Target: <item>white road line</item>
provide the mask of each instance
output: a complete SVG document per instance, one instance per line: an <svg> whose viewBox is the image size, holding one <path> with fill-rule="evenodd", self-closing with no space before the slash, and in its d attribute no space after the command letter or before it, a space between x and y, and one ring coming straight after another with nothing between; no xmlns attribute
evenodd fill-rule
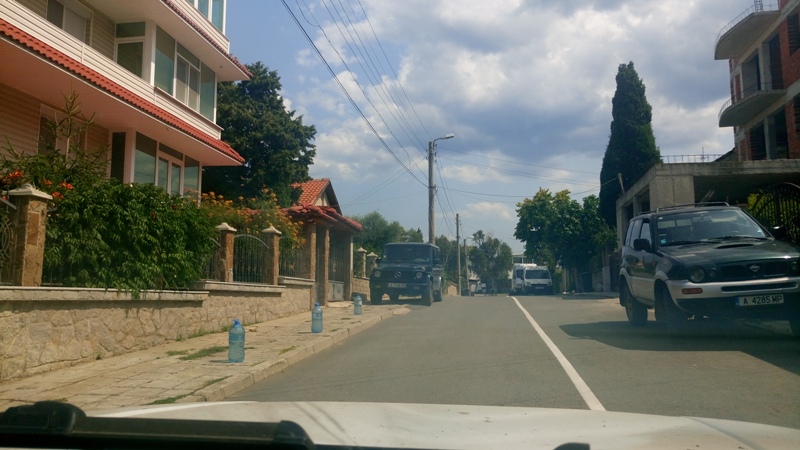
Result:
<svg viewBox="0 0 800 450"><path fill-rule="evenodd" d="M554 355L586 403L590 410L597 411L606 411L603 406L571 364L563 354L528 312L515 297L511 297L547 346Z"/></svg>

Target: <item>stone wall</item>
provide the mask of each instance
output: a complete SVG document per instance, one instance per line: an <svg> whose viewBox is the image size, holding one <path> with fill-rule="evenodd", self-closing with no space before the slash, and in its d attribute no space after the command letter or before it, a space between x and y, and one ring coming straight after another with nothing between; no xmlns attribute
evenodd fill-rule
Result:
<svg viewBox="0 0 800 450"><path fill-rule="evenodd" d="M83 362L147 348L167 342L224 330L236 318L246 324L257 323L309 311L313 282L288 281L285 285L273 286L210 282L199 284L194 291L175 291L145 292L136 300L129 293L99 289L67 288L54 289L41 288L0 287L0 382L73 365Z"/></svg>
<svg viewBox="0 0 800 450"><path fill-rule="evenodd" d="M360 277L353 277L353 294L358 293L362 298L365 302L369 300L369 279Z"/></svg>

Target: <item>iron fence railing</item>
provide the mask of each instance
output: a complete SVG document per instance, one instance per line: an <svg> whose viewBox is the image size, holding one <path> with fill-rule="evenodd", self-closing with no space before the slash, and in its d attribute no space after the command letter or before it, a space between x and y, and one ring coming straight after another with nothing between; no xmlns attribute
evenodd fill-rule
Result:
<svg viewBox="0 0 800 450"><path fill-rule="evenodd" d="M753 6L748 8L731 21L719 31L715 40L715 49L723 35L745 19L745 18L754 13L775 11L779 10L779 6L776 4L769 4L764 6L762 1L756 1Z"/></svg>
<svg viewBox="0 0 800 450"><path fill-rule="evenodd" d="M233 273L233 282L258 283L268 284L267 275L267 265L270 249L269 245L257 236L246 234L243 234L234 236Z"/></svg>
<svg viewBox="0 0 800 450"><path fill-rule="evenodd" d="M279 275L287 277L300 278L307 278L308 266L304 248L300 247L295 248L281 249L279 260Z"/></svg>
<svg viewBox="0 0 800 450"><path fill-rule="evenodd" d="M786 85L782 82L778 82L774 83L762 83L749 86L743 89L739 97L734 99L735 98L728 99L721 107L718 113L718 120L722 118L723 113L730 107L756 95L760 92L767 92L784 89Z"/></svg>
<svg viewBox="0 0 800 450"><path fill-rule="evenodd" d="M718 159L724 155L720 154L693 154L691 155L662 155L661 157L662 163L670 164L673 163L699 163L712 162Z"/></svg>

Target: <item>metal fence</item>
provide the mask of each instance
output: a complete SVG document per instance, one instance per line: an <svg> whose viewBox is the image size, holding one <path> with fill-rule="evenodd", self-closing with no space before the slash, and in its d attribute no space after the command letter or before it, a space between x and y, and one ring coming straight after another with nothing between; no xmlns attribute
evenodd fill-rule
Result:
<svg viewBox="0 0 800 450"><path fill-rule="evenodd" d="M718 159L724 155L718 154L694 154L692 155L662 155L661 159L663 163L701 163L712 162Z"/></svg>
<svg viewBox="0 0 800 450"><path fill-rule="evenodd" d="M212 254L204 265L203 270L203 275L204 279L211 280L219 280L219 270L221 266L220 256L219 254L220 244L217 239L209 238L213 242L214 246L214 250Z"/></svg>
<svg viewBox="0 0 800 450"><path fill-rule="evenodd" d="M0 204L0 284L7 284L11 282L11 275L14 269L13 265L14 261L12 255L12 251L15 241L15 235L13 223L11 218L12 210L17 209L5 200L2 200L2 204Z"/></svg>
<svg viewBox="0 0 800 450"><path fill-rule="evenodd" d="M281 249L279 260L279 275L288 277L301 278L307 277L308 270L308 266L305 255L305 249L301 247L293 248Z"/></svg>
<svg viewBox="0 0 800 450"><path fill-rule="evenodd" d="M269 245L258 237L246 234L243 234L234 236L233 273L233 282L258 283L270 283L267 279L267 265L270 249Z"/></svg>

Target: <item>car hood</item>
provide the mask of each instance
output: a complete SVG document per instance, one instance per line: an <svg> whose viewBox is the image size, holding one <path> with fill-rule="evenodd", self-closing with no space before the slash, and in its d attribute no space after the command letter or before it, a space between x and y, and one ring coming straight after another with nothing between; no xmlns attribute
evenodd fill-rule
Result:
<svg viewBox="0 0 800 450"><path fill-rule="evenodd" d="M748 261L790 258L800 258L800 249L790 244L776 240L726 240L674 246L659 248L660 252L681 260L687 263L696 263L713 262L717 264L723 264L741 261Z"/></svg>
<svg viewBox="0 0 800 450"><path fill-rule="evenodd" d="M407 448L458 449L512 448L551 449L568 442L588 443L593 448L636 449L696 449L767 449L794 448L800 440L800 430L744 422L688 417L674 417L615 412L540 408L386 403L289 402L220 402L216 403L192 403L132 408L90 413L94 417L123 417L264 422L293 421L302 426L315 444Z"/></svg>

